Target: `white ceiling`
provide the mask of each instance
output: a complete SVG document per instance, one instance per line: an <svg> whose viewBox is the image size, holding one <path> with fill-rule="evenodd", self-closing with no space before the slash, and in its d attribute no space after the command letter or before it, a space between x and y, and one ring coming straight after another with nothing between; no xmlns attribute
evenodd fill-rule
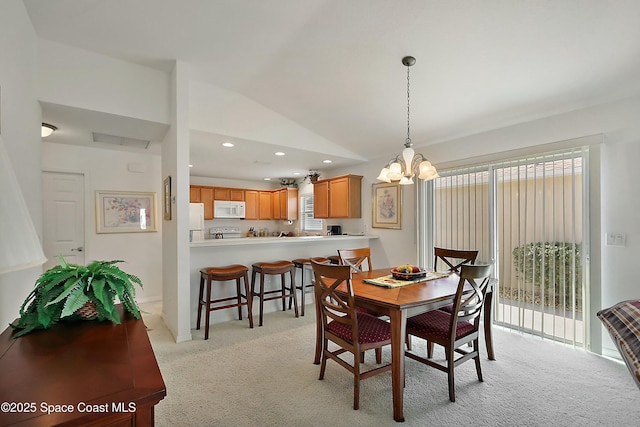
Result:
<svg viewBox="0 0 640 427"><path fill-rule="evenodd" d="M343 147L355 155L334 159L337 166L399 152L406 136L406 70L400 58L410 54L418 60L411 70L411 136L416 148L428 156L426 145L617 99L640 93L640 0L483 0L401 0L132 0L23 0L39 37L168 71L176 58L190 64L199 80L244 95L327 140ZM293 172L323 167L324 154L287 148L287 157L273 160L274 148L255 141L237 140L246 150L241 157L253 167L238 168L238 152L218 149L223 136L192 132L192 160L215 157L207 168L213 176L232 169L234 177L246 169L248 180L267 176L291 176ZM152 123L135 123L128 118L91 114L102 132L137 138L146 133L154 139L167 129ZM43 105L44 120L66 120L69 127L81 129L83 121L74 118L74 111L58 111L55 105ZM206 155L212 146L217 148L216 156ZM76 110L78 118L89 113Z"/></svg>

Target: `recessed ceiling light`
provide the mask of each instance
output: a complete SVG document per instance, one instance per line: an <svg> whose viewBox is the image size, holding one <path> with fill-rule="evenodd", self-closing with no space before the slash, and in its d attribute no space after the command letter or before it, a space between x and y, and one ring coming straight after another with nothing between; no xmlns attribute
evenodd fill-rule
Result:
<svg viewBox="0 0 640 427"><path fill-rule="evenodd" d="M189 167L191 168L194 166L191 164L189 164Z"/></svg>
<svg viewBox="0 0 640 427"><path fill-rule="evenodd" d="M327 160L323 160L323 163L327 164L332 163L332 160L326 159Z"/></svg>
<svg viewBox="0 0 640 427"><path fill-rule="evenodd" d="M234 147L234 144L230 142L225 142L221 144L223 145L221 146L228 147Z"/></svg>
<svg viewBox="0 0 640 427"><path fill-rule="evenodd" d="M277 156L283 156L286 154L283 152L279 152L281 151L273 153Z"/></svg>
<svg viewBox="0 0 640 427"><path fill-rule="evenodd" d="M270 181L272 179L267 177L263 179L266 181Z"/></svg>
<svg viewBox="0 0 640 427"><path fill-rule="evenodd" d="M298 172L293 172L293 175L299 175L302 173Z"/></svg>

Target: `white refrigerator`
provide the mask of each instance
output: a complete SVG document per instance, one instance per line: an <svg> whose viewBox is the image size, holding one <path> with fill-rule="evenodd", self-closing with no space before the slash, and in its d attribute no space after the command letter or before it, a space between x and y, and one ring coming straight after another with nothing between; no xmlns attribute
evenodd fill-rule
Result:
<svg viewBox="0 0 640 427"><path fill-rule="evenodd" d="M194 242L197 241L204 241L204 203L190 203L189 232L190 230L190 241Z"/></svg>

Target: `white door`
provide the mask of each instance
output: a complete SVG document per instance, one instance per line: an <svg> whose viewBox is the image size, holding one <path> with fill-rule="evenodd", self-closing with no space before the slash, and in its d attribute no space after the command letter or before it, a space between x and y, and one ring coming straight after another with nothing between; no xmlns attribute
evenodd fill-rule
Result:
<svg viewBox="0 0 640 427"><path fill-rule="evenodd" d="M62 255L67 262L84 265L84 225L84 178L82 174L47 172L43 172L43 190L44 216L43 220L44 252L49 261L43 266L45 270L58 264L58 255Z"/></svg>

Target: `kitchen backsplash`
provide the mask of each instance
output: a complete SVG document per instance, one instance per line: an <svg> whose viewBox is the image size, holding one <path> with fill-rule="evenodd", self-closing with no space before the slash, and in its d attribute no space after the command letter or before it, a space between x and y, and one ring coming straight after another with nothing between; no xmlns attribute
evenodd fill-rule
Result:
<svg viewBox="0 0 640 427"><path fill-rule="evenodd" d="M230 227L238 227L242 236L246 236L251 228L258 231L263 230L271 236L280 234L280 232L288 233L290 232L296 235L299 233L298 226L298 220L289 225L287 221L273 220L250 220L228 219L216 219L205 221L205 239L210 239L209 231L211 228Z"/></svg>

